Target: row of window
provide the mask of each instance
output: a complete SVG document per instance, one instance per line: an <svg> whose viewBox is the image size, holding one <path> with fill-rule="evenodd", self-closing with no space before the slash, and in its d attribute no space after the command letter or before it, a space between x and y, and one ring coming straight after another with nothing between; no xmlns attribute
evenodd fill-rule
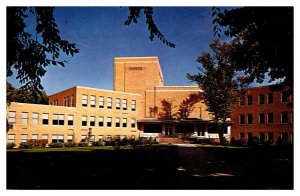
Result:
<svg viewBox="0 0 300 196"><path fill-rule="evenodd" d="M106 105L107 109L112 109L113 105L113 100L111 97L107 97L106 100ZM82 95L82 105L83 107L87 107L88 105L88 95ZM100 108L104 108L105 104L105 100L103 96L100 96L99 98L98 107ZM90 107L96 107L96 96L92 95L90 97ZM115 101L115 109L120 110L121 108L121 100L120 98L116 98ZM127 110L127 99L122 99L122 110ZM136 111L136 100L131 100L131 109L132 111Z"/></svg>
<svg viewBox="0 0 300 196"><path fill-rule="evenodd" d="M53 114L52 123L52 125L62 126L65 125L65 115L63 114ZM11 125L16 123L16 112L14 111L9 111L9 116L8 121ZM38 125L39 119L39 113L32 113L32 124L34 125ZM42 124L45 125L49 125L49 114L47 113L43 113L42 116ZM28 124L28 112L22 112L22 115L21 124ZM69 126L73 126L74 124L74 115L67 115L67 125ZM96 116L90 116L89 119L89 126L95 127L96 125ZM84 126L88 126L88 116L84 115L82 117L81 125ZM106 117L106 127L112 127L113 120L112 117ZM103 116L99 116L98 121L98 126L100 127L104 127L104 118ZM115 119L115 127L121 127L121 118L117 117ZM131 124L131 128L135 128L136 126L136 119L132 118L130 122ZM122 127L127 127L127 118L122 118Z"/></svg>
<svg viewBox="0 0 300 196"><path fill-rule="evenodd" d="M75 102L74 95L70 95L72 96L65 96L63 99L63 106L70 107L75 107ZM58 105L58 99L53 100L50 104L51 105L59 106Z"/></svg>
<svg viewBox="0 0 300 196"><path fill-rule="evenodd" d="M274 122L274 117L273 113L259 113L258 116L258 123L261 124L265 124L267 121L267 124L273 124ZM239 117L239 124L244 125L242 124L246 124L246 117L247 119L247 124L249 125L253 124L253 114L249 114L245 115L246 114L241 114ZM281 123L285 124L288 123L289 123L288 117L289 113L287 112L282 112L281 115ZM290 113L291 117L291 123L293 123L293 115L294 114Z"/></svg>
<svg viewBox="0 0 300 196"><path fill-rule="evenodd" d="M265 94L259 94L258 97L258 104L262 105L263 104L267 103L268 104L273 104L273 93L272 93ZM247 98L247 106L251 106L252 104L252 95L248 95L248 96L245 97L245 96L240 97L240 106L244 106L246 105L246 101L245 98ZM289 98L290 96L292 100L292 96L287 92L282 92L281 95L281 103L285 103L289 102ZM290 101L292 101L291 99Z"/></svg>
<svg viewBox="0 0 300 196"><path fill-rule="evenodd" d="M274 132L270 131L266 132L259 132L258 137L259 141L262 142L270 140L274 141L276 141L274 140L278 138L274 138ZM239 139L249 139L253 138L253 133L251 132L240 132L239 135ZM288 133L286 132L282 132L279 137L281 137L284 141L288 141L289 137L288 138ZM292 134L290 139L292 140Z"/></svg>
<svg viewBox="0 0 300 196"><path fill-rule="evenodd" d="M64 135L62 134L52 134L51 139L52 143L57 143L59 142L64 143ZM100 139L102 140L109 141L113 138L112 137L111 135L106 135L105 137L102 135L98 135L98 140ZM8 134L8 143L15 143L16 136L14 135L16 134ZM21 134L21 143L26 143L28 139L29 141L28 134ZM74 138L73 135L67 135L66 142L73 142ZM86 142L87 140L87 135L81 135L81 140L82 142ZM38 140L38 134L32 134L31 137L32 140ZM120 138L122 139L128 136L125 135L115 135L114 138ZM42 134L42 135L41 139L45 139L48 140L48 134ZM94 142L95 140L95 135L91 135L90 138L90 142ZM135 139L135 135L131 135L130 138L131 139Z"/></svg>

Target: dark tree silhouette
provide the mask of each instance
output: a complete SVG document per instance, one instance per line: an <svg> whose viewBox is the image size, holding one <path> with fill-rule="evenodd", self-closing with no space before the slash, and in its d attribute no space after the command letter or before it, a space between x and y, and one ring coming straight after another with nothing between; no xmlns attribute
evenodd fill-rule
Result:
<svg viewBox="0 0 300 196"><path fill-rule="evenodd" d="M194 105L202 100L203 97L202 94L198 93L193 93L188 96L190 97L188 97L182 101L176 114L177 118L181 119L185 119L189 117L191 113L194 109Z"/></svg>
<svg viewBox="0 0 300 196"><path fill-rule="evenodd" d="M65 60L60 60L60 56L63 52L67 55L73 55L79 52L79 50L74 43L70 43L66 40L61 39L58 27L53 16L54 7L7 7L7 70L6 74L8 78L13 75L13 70L17 70L16 79L23 85L22 87L26 89L33 89L38 91L43 90L43 86L41 84L41 77L45 76L47 66L52 65L60 65L64 67L66 62ZM33 15L36 21L35 30L35 36L25 31L27 26L25 20L29 14Z"/></svg>
<svg viewBox="0 0 300 196"><path fill-rule="evenodd" d="M165 119L163 120L170 119L171 119L176 115L172 113L172 109L176 108L175 107L173 101L169 101L165 99L164 99L162 100L161 101L161 109L159 113L158 114L158 118L161 119Z"/></svg>

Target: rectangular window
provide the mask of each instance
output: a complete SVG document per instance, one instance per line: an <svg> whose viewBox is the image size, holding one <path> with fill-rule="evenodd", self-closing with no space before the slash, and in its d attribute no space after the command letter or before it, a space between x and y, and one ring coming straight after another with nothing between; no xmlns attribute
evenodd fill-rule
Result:
<svg viewBox="0 0 300 196"><path fill-rule="evenodd" d="M240 119L238 120L240 120L240 124L245 124L245 115L240 115Z"/></svg>
<svg viewBox="0 0 300 196"><path fill-rule="evenodd" d="M116 127L120 127L120 118L116 118Z"/></svg>
<svg viewBox="0 0 300 196"><path fill-rule="evenodd" d="M245 99L243 95L241 98L240 96L240 106L245 106L245 100L243 99Z"/></svg>
<svg viewBox="0 0 300 196"><path fill-rule="evenodd" d="M288 96L289 98L288 92L282 92L281 95L281 102L284 103L288 102Z"/></svg>
<svg viewBox="0 0 300 196"><path fill-rule="evenodd" d="M281 115L281 123L288 123L288 112L282 112Z"/></svg>
<svg viewBox="0 0 300 196"><path fill-rule="evenodd" d="M98 135L98 140L103 140L103 135Z"/></svg>
<svg viewBox="0 0 300 196"><path fill-rule="evenodd" d="M90 105L91 107L95 107L96 103L96 97L92 95L90 98Z"/></svg>
<svg viewBox="0 0 300 196"><path fill-rule="evenodd" d="M21 134L21 143L26 143L28 138L28 135L26 134Z"/></svg>
<svg viewBox="0 0 300 196"><path fill-rule="evenodd" d="M47 113L43 113L42 118L43 116L43 125L48 125L49 123L49 114Z"/></svg>
<svg viewBox="0 0 300 196"><path fill-rule="evenodd" d="M103 127L104 125L104 117L99 117L99 127Z"/></svg>
<svg viewBox="0 0 300 196"><path fill-rule="evenodd" d="M95 126L95 116L90 116L90 126Z"/></svg>
<svg viewBox="0 0 300 196"><path fill-rule="evenodd" d="M81 138L81 142L86 142L87 138L87 136L86 135L82 135Z"/></svg>
<svg viewBox="0 0 300 196"><path fill-rule="evenodd" d="M127 127L127 120L128 119L124 118L122 120L122 127Z"/></svg>
<svg viewBox="0 0 300 196"><path fill-rule="evenodd" d="M135 128L136 126L136 120L135 119L131 119L131 128Z"/></svg>
<svg viewBox="0 0 300 196"><path fill-rule="evenodd" d="M253 115L252 114L248 114L247 119L248 126L249 125L253 124L252 123Z"/></svg>
<svg viewBox="0 0 300 196"><path fill-rule="evenodd" d="M273 141L274 139L274 133L272 132L268 132L267 135L268 138L266 138L270 141Z"/></svg>
<svg viewBox="0 0 300 196"><path fill-rule="evenodd" d="M247 96L247 101L248 101L247 105L249 106L252 105L252 95L248 95L250 96Z"/></svg>
<svg viewBox="0 0 300 196"><path fill-rule="evenodd" d="M68 126L73 126L74 124L74 116L72 115L68 115Z"/></svg>
<svg viewBox="0 0 300 196"><path fill-rule="evenodd" d="M70 103L70 96L67 96L67 105L68 107L71 106Z"/></svg>
<svg viewBox="0 0 300 196"><path fill-rule="evenodd" d="M265 114L264 113L260 113L259 116L259 123L261 124L265 124Z"/></svg>
<svg viewBox="0 0 300 196"><path fill-rule="evenodd" d="M112 125L112 118L111 117L107 117L107 127L111 127Z"/></svg>
<svg viewBox="0 0 300 196"><path fill-rule="evenodd" d="M59 143L57 142L61 143L64 143L64 135L53 134L52 137L52 143Z"/></svg>
<svg viewBox="0 0 300 196"><path fill-rule="evenodd" d="M136 111L136 100L132 100L131 103L131 109L132 111Z"/></svg>
<svg viewBox="0 0 300 196"><path fill-rule="evenodd" d="M248 132L247 135L248 139L252 139L252 132Z"/></svg>
<svg viewBox="0 0 300 196"><path fill-rule="evenodd" d="M28 112L22 112L22 119L21 123L24 124L28 124Z"/></svg>
<svg viewBox="0 0 300 196"><path fill-rule="evenodd" d="M48 134L42 134L42 139L47 140L48 140Z"/></svg>
<svg viewBox="0 0 300 196"><path fill-rule="evenodd" d="M260 132L259 135L259 140L260 142L264 142L265 140L265 133L264 132Z"/></svg>
<svg viewBox="0 0 300 196"><path fill-rule="evenodd" d="M268 93L267 99L268 103L269 104L273 104L273 93Z"/></svg>
<svg viewBox="0 0 300 196"><path fill-rule="evenodd" d="M131 135L130 139L133 140L135 140L135 135Z"/></svg>
<svg viewBox="0 0 300 196"><path fill-rule="evenodd" d="M83 107L87 107L88 99L88 95L82 95L82 105Z"/></svg>
<svg viewBox="0 0 300 196"><path fill-rule="evenodd" d="M82 116L82 126L87 126L87 116Z"/></svg>
<svg viewBox="0 0 300 196"><path fill-rule="evenodd" d="M104 98L105 97L101 96L99 98L99 108L104 108Z"/></svg>
<svg viewBox="0 0 300 196"><path fill-rule="evenodd" d="M15 143L15 134L8 134L8 143Z"/></svg>
<svg viewBox="0 0 300 196"><path fill-rule="evenodd" d="M259 97L259 104L264 104L265 103L264 94L260 94Z"/></svg>
<svg viewBox="0 0 300 196"><path fill-rule="evenodd" d="M112 109L112 99L113 98L109 97L107 99L107 107L108 109Z"/></svg>
<svg viewBox="0 0 300 196"><path fill-rule="evenodd" d="M268 124L272 124L273 122L273 113L269 113L268 112L267 117Z"/></svg>
<svg viewBox="0 0 300 196"><path fill-rule="evenodd" d="M16 112L14 111L9 111L9 114L8 123L13 124L17 123L16 122Z"/></svg>
<svg viewBox="0 0 300 196"><path fill-rule="evenodd" d="M120 99L121 98L116 98L116 109L120 109L120 101L121 103Z"/></svg>
<svg viewBox="0 0 300 196"><path fill-rule="evenodd" d="M38 140L38 134L32 134L31 139L34 140Z"/></svg>
<svg viewBox="0 0 300 196"><path fill-rule="evenodd" d="M127 99L123 99L123 105L122 103L123 110L127 110Z"/></svg>
<svg viewBox="0 0 300 196"><path fill-rule="evenodd" d="M112 138L111 135L107 135L106 137L106 141L111 141Z"/></svg>
<svg viewBox="0 0 300 196"><path fill-rule="evenodd" d="M75 107L75 103L74 96L73 94L71 97L71 106L74 107Z"/></svg>
<svg viewBox="0 0 300 196"><path fill-rule="evenodd" d="M64 114L53 114L53 123L51 124L56 125L64 125Z"/></svg>
<svg viewBox="0 0 300 196"><path fill-rule="evenodd" d="M33 113L32 116L32 124L34 125L38 125L39 118L39 114L37 113Z"/></svg>
<svg viewBox="0 0 300 196"><path fill-rule="evenodd" d="M245 137L245 133L244 132L240 132L240 139L244 139Z"/></svg>
<svg viewBox="0 0 300 196"><path fill-rule="evenodd" d="M73 135L68 135L67 138L67 142L73 142Z"/></svg>

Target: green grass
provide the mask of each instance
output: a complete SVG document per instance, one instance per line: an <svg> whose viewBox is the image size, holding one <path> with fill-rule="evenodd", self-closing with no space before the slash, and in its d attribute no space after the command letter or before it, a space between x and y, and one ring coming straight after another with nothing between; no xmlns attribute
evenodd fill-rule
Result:
<svg viewBox="0 0 300 196"><path fill-rule="evenodd" d="M220 145L206 144L195 144L195 146L200 147L206 147L221 148L249 148L249 146L231 146L227 145L229 146Z"/></svg>

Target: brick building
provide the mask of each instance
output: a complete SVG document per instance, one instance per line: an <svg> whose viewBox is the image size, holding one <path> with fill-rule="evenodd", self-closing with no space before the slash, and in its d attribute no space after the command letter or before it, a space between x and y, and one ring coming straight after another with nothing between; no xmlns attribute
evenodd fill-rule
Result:
<svg viewBox="0 0 300 196"><path fill-rule="evenodd" d="M289 142L293 142L293 101L292 96L286 87L284 90L278 91L273 90L268 86L264 86L260 87L251 88L247 89L246 95L240 98L238 106L232 110L232 136L236 139L249 140L250 138L257 137L262 142L267 141L271 141L275 142L279 137Z"/></svg>

